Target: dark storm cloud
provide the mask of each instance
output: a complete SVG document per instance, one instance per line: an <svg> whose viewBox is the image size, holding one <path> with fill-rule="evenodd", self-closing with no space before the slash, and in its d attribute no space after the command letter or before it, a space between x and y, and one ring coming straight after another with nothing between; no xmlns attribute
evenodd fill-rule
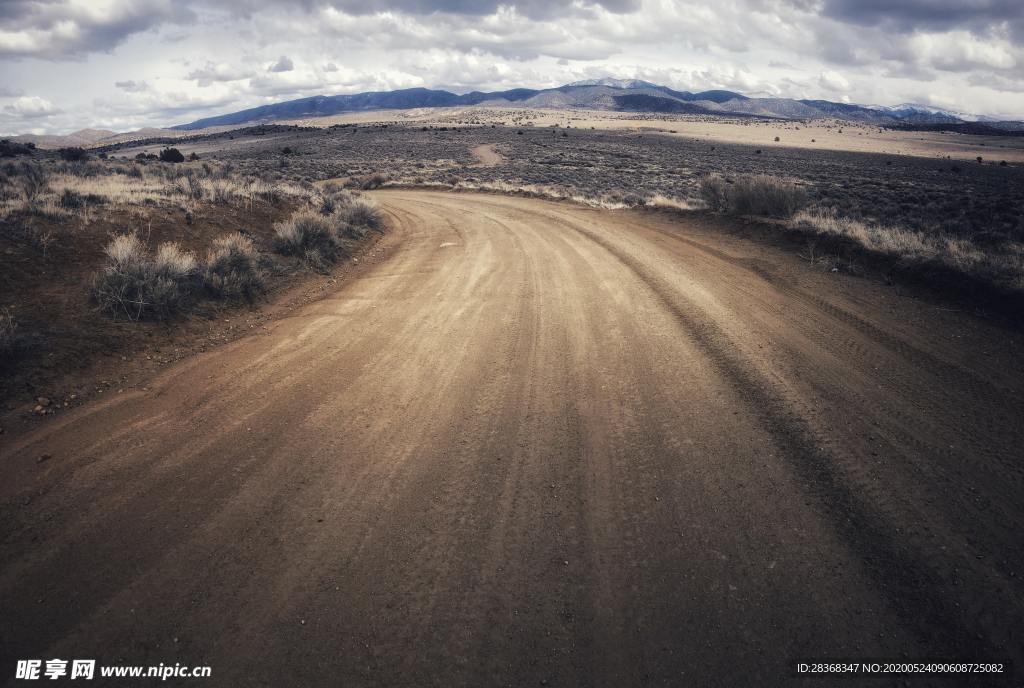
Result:
<svg viewBox="0 0 1024 688"><path fill-rule="evenodd" d="M514 6L517 12L533 19L571 14L580 10L587 11L600 7L614 13L624 13L636 11L641 8L641 0L595 0L584 2L579 6L572 0L377 0L373 2L362 0L301 0L297 2L286 0L229 0L216 5L247 15L270 7L291 8L298 6L307 11L329 7L354 15L366 15L387 11L418 15L427 15L439 13L479 16L490 15L500 8Z"/></svg>
<svg viewBox="0 0 1024 688"><path fill-rule="evenodd" d="M282 55L275 63L268 67L267 71L276 73L280 73L292 71L294 68L294 62L287 56Z"/></svg>
<svg viewBox="0 0 1024 688"><path fill-rule="evenodd" d="M130 36L167 22L178 23L189 23L195 20L195 13L183 3L172 0L126 0L103 8L89 7L87 3L52 0L3 0L0 4L0 56L58 58L77 58L93 52L109 51Z"/></svg>
<svg viewBox="0 0 1024 688"><path fill-rule="evenodd" d="M1020 31L1024 30L1024 2L1018 0L825 0L821 10L823 15L844 22L865 26L885 26L903 32L926 30L931 31L943 31L961 28L969 28L975 31L984 31L1007 22L1021 38Z"/></svg>
<svg viewBox="0 0 1024 688"><path fill-rule="evenodd" d="M115 82L115 87L129 93L141 93L149 90L149 84L144 81L126 80Z"/></svg>
<svg viewBox="0 0 1024 688"><path fill-rule="evenodd" d="M362 14L385 10L397 11L415 14L447 13L473 15L486 15L491 14L501 7L514 5L517 11L527 16L536 18L571 14L576 8L575 3L571 1L530 0L511 2L504 0L379 0L370 8L367 3L356 0L337 0L327 3L352 14ZM640 0L602 0L598 2L584 3L584 9L600 7L615 13L624 13L638 10L641 4Z"/></svg>
<svg viewBox="0 0 1024 688"><path fill-rule="evenodd" d="M520 15L539 20L572 15L585 16L600 8L616 13L632 12L640 8L641 0L601 0L579 3L567 0L400 0L261 0L117 0L108 7L91 6L84 0L0 0L0 56L57 59L80 58L90 53L110 51L132 35L168 25L192 24L203 13L220 13L249 18L271 11L312 13L331 8L356 17L388 12L417 16L440 14L474 17L491 15L502 8L513 7Z"/></svg>

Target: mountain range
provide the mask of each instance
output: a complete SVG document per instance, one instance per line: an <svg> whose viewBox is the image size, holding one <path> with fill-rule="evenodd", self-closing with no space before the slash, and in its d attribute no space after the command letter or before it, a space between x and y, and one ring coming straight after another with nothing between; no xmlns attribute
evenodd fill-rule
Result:
<svg viewBox="0 0 1024 688"><path fill-rule="evenodd" d="M443 90L418 88L328 96L321 95L267 105L201 119L171 128L181 130L312 118L361 111L434 107L480 106L555 109L574 109L792 119L830 118L885 126L958 124L983 122L999 129L998 119L913 104L890 106L858 105L822 100L752 97L728 90L682 91L636 79L608 79L580 81L549 89L520 88L502 91L458 94Z"/></svg>
<svg viewBox="0 0 1024 688"><path fill-rule="evenodd" d="M328 96L321 95L276 103L205 118L163 129L153 128L124 133L95 129L85 129L66 135L19 135L10 139L19 142L32 142L46 148L70 146L104 146L133 140L182 137L202 131L229 129L245 125L313 118L354 112L437 107L483 106L515 108L600 110L607 111L701 115L737 118L766 118L804 120L827 118L891 127L954 131L979 134L1024 134L1024 123L909 103L892 106L850 104L823 100L753 97L727 90L681 91L642 80L605 78L580 81L549 89L519 88L501 91L458 94L443 90L418 88Z"/></svg>

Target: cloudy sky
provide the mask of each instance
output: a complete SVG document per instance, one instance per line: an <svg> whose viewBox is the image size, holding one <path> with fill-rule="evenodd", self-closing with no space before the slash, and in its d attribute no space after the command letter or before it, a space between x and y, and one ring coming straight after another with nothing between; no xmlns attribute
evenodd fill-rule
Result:
<svg viewBox="0 0 1024 688"><path fill-rule="evenodd" d="M686 90L723 88L755 95L820 98L871 104L919 103L1018 119L1024 117L1024 0L603 0L526 0L509 3L489 0L0 0L0 133L64 133L86 127L120 130L185 123L197 118L296 97L422 86L457 91L550 86L598 76L636 77Z"/></svg>

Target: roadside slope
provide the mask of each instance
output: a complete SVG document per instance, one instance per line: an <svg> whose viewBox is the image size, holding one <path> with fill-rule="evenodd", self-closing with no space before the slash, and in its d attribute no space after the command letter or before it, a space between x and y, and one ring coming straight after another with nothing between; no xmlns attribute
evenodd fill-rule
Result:
<svg viewBox="0 0 1024 688"><path fill-rule="evenodd" d="M149 387L76 410L0 451L0 530L5 565L0 577L4 663L27 657L94 657L136 664L210 664L217 684L388 685L634 685L692 681L728 685L781 682L797 657L1022 658L1009 638L1021 615L1021 382L1019 336L894 295L862 281L811 273L790 256L642 214L605 212L519 198L396 191L376 193L402 243L393 256L331 295L256 335L176 365Z"/></svg>

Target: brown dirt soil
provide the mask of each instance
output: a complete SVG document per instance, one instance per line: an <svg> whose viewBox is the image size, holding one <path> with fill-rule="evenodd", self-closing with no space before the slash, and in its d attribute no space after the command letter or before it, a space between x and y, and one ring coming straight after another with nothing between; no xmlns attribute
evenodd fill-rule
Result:
<svg viewBox="0 0 1024 688"><path fill-rule="evenodd" d="M386 254L322 299L250 336L167 367L141 388L103 398L50 421L0 449L0 595L3 671L24 657L93 657L132 664L212 665L212 685L775 685L789 682L796 658L855 657L1014 660L1020 681L1024 589L1021 335L856 278L814 271L791 254L685 221L627 211L606 212L529 199L402 190L374 193L390 220Z"/></svg>
<svg viewBox="0 0 1024 688"><path fill-rule="evenodd" d="M193 224L185 224L183 210L164 206L130 210L103 210L98 220L59 222L33 221L58 233L55 243L44 253L13 236L0 234L0 306L7 306L18 321L19 353L0 370L0 430L8 434L32 426L39 420L33 412L38 396L52 400L47 415L80 405L90 397L125 388L165 365L230 341L265 325L282 307L292 308L333 286L345 271L338 268L329 276L312 275L297 261L272 254L273 223L287 217L295 207L286 201L278 206L256 205L250 210L206 204L198 207ZM185 312L165 322L135 321L101 312L89 296L92 278L105 262L103 250L113 235L133 230L152 248L165 241L175 241L202 259L215 238L243 230L271 261L267 274L267 293L251 305L200 298ZM350 251L360 252L365 246L349 246Z"/></svg>
<svg viewBox="0 0 1024 688"><path fill-rule="evenodd" d="M478 165L484 167L491 167L499 165L503 162L504 158L495 148L494 145L484 144L472 148L470 152L478 162Z"/></svg>

